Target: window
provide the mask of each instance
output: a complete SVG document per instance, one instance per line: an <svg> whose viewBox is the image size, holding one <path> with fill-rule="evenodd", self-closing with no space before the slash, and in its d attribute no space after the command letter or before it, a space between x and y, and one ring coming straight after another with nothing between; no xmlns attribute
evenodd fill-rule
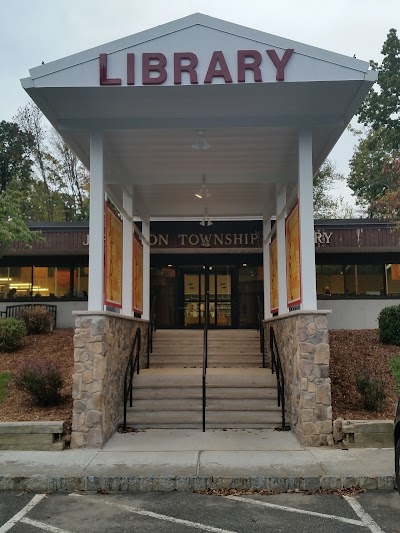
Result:
<svg viewBox="0 0 400 533"><path fill-rule="evenodd" d="M384 286L383 265L347 265L345 268L345 288L346 294L353 295L380 296L385 294Z"/></svg>
<svg viewBox="0 0 400 533"><path fill-rule="evenodd" d="M344 278L344 270L342 265L316 265L316 272L317 294L320 295L340 295L345 293Z"/></svg>
<svg viewBox="0 0 400 533"><path fill-rule="evenodd" d="M388 295L400 295L400 264L385 264L385 273L387 292Z"/></svg>

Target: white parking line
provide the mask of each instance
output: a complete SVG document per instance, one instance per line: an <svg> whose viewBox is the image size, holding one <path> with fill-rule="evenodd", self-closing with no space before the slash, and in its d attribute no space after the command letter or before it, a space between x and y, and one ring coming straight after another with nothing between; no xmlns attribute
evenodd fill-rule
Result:
<svg viewBox="0 0 400 533"><path fill-rule="evenodd" d="M71 533L67 531L45 523L34 520L25 517L20 520L20 522L21 522L35 527L52 533Z"/></svg>
<svg viewBox="0 0 400 533"><path fill-rule="evenodd" d="M314 516L333 520L358 526L365 527L364 522L339 516L326 514L317 512L304 510L266 502L249 498L245 498L237 496L225 496L226 499L239 501L243 503L248 503L253 505L257 505L269 508L286 511L288 512L301 514Z"/></svg>
<svg viewBox="0 0 400 533"><path fill-rule="evenodd" d="M47 495L44 494L36 494L32 499L27 505L23 508L4 524L0 528L0 533L4 533L8 531L19 521L38 503Z"/></svg>
<svg viewBox="0 0 400 533"><path fill-rule="evenodd" d="M364 525L369 528L372 533L385 533L379 526L372 518L364 509L357 500L353 497L344 495L343 498L347 501L354 511L360 518Z"/></svg>
<svg viewBox="0 0 400 533"><path fill-rule="evenodd" d="M144 509L137 508L111 502L102 499L92 498L78 494L70 494L70 496L83 498L93 503L113 506L131 513L145 516L156 519L174 523L213 533L238 533L233 531L219 528L200 523L190 521L144 510Z"/></svg>

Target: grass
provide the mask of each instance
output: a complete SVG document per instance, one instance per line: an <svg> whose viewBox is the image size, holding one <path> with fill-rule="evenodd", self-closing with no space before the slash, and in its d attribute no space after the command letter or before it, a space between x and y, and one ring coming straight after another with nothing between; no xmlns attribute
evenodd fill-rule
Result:
<svg viewBox="0 0 400 533"><path fill-rule="evenodd" d="M0 403L5 399L7 392L7 387L9 382L11 378L11 373L9 372L0 372Z"/></svg>
<svg viewBox="0 0 400 533"><path fill-rule="evenodd" d="M396 382L397 392L400 396L400 355L393 358L390 363L390 367L393 375L394 375Z"/></svg>

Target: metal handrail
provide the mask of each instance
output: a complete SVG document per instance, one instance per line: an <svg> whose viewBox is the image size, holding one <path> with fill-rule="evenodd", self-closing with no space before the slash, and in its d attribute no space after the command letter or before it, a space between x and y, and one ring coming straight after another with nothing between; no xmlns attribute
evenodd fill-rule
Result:
<svg viewBox="0 0 400 533"><path fill-rule="evenodd" d="M208 361L208 333L209 311L209 296L208 291L205 296L205 319L203 341L203 360L202 383L202 418L203 432L205 432L206 418L206 377Z"/></svg>
<svg viewBox="0 0 400 533"><path fill-rule="evenodd" d="M285 387L284 378L280 356L275 335L274 330L272 326L270 326L270 340L271 362L271 372L276 374L277 381L278 399L278 404L281 408L282 414L282 429L285 430L286 429L285 418Z"/></svg>
<svg viewBox="0 0 400 533"><path fill-rule="evenodd" d="M156 313L156 296L154 296L152 302L150 310L150 317L148 330L147 355L147 368L151 367L150 366L150 354L152 353L153 349L153 334L156 329L155 323Z"/></svg>
<svg viewBox="0 0 400 533"><path fill-rule="evenodd" d="M136 368L136 373L139 374L140 368L141 333L140 328L137 328L133 342L131 352L126 369L124 379L124 394L123 403L124 407L123 428L124 432L126 429L127 407L128 399L129 396L130 406L132 408L133 396L133 378Z"/></svg>
<svg viewBox="0 0 400 533"><path fill-rule="evenodd" d="M261 297L257 296L258 308L258 314L257 312L258 320L258 328L260 335L260 351L262 355L262 368L266 368L266 364L265 343L265 336L263 320L263 310L261 304L260 298Z"/></svg>

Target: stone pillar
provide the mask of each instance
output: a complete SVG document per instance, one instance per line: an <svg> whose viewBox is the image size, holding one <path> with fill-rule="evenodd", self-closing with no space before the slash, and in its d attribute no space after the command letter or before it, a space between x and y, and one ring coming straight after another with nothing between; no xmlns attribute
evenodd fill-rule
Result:
<svg viewBox="0 0 400 533"><path fill-rule="evenodd" d="M141 334L140 368L144 368L147 358L147 333L148 323L137 319L120 316L114 313L104 312L76 312L76 325L74 341L73 408L71 448L100 448L112 435L122 420L123 404L124 377L136 331L139 327Z"/></svg>
<svg viewBox="0 0 400 533"><path fill-rule="evenodd" d="M331 381L329 377L329 361L330 355L328 339L327 316L325 311L310 312L306 311L295 311L285 316L273 318L265 321L266 345L269 346L270 326L273 326L280 354L285 382L285 394L286 412L291 427L302 445L309 446L333 445L332 426Z"/></svg>
<svg viewBox="0 0 400 533"><path fill-rule="evenodd" d="M104 307L104 203L105 199L103 161L103 132L95 130L91 132L90 137L90 206L89 229L89 276L88 299L88 309L92 311L102 311Z"/></svg>

